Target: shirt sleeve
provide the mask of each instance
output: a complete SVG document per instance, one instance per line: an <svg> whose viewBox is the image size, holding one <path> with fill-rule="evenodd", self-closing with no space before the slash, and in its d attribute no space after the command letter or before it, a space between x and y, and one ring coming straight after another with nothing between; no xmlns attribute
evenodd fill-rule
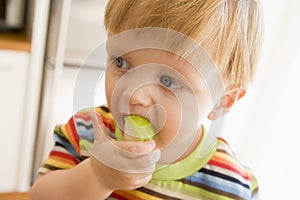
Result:
<svg viewBox="0 0 300 200"><path fill-rule="evenodd" d="M204 168L200 170L203 174L209 174L209 180L205 179L207 184L211 181L214 189L218 188L219 191L223 191L222 195L228 197L231 199L247 199L255 200L259 199L258 188L258 183L257 179L250 168L241 163L234 152L229 145L223 138L219 138L218 148L213 157ZM220 184L222 180L223 184Z"/></svg>
<svg viewBox="0 0 300 200"><path fill-rule="evenodd" d="M96 108L83 110L79 112L70 118L65 125L59 125L55 126L54 131L54 139L55 143L54 146L50 152L48 157L42 166L39 168L38 173L42 175L54 170L65 169L69 169L73 167L78 164L86 158L90 156L89 152L93 147L94 136L93 131L92 121L90 116L90 112L94 110L102 116L104 124L111 135L114 135L114 121L111 114L109 110L106 106L102 106Z"/></svg>

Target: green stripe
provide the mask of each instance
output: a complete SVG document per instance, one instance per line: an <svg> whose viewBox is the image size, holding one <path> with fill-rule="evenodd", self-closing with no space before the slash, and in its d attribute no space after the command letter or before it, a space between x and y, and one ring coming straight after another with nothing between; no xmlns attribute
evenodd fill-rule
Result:
<svg viewBox="0 0 300 200"><path fill-rule="evenodd" d="M80 139L79 142L80 148L82 149L89 150L93 149L94 144L84 139Z"/></svg>
<svg viewBox="0 0 300 200"><path fill-rule="evenodd" d="M54 131L55 133L63 138L67 139L65 133L61 130L61 126L63 125L56 125L54 129Z"/></svg>

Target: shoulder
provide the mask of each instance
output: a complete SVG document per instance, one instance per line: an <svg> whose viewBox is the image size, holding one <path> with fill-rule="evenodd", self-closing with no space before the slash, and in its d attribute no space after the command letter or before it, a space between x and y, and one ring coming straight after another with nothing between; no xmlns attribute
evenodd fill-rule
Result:
<svg viewBox="0 0 300 200"><path fill-rule="evenodd" d="M193 176L194 180L199 182L201 186L205 188L211 192L235 199L256 199L254 198L257 194L258 190L258 186L257 181L251 170L238 161L234 153L226 141L222 138L218 138L218 147L215 153L208 163L195 174L191 176Z"/></svg>

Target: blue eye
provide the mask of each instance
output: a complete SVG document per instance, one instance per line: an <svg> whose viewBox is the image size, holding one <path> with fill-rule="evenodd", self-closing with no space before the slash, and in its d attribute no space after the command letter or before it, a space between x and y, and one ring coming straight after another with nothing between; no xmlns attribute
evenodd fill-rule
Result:
<svg viewBox="0 0 300 200"><path fill-rule="evenodd" d="M116 66L117 67L121 69L129 69L130 67L129 63L121 57L117 57L117 59L116 57L114 61Z"/></svg>
<svg viewBox="0 0 300 200"><path fill-rule="evenodd" d="M164 75L160 77L160 81L165 87L173 89L177 89L182 87L182 85L177 81L170 77L166 75Z"/></svg>

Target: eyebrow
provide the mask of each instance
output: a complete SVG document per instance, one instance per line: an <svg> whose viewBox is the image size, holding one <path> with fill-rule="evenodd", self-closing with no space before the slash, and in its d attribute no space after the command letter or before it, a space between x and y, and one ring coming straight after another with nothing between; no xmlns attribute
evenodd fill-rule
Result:
<svg viewBox="0 0 300 200"><path fill-rule="evenodd" d="M106 50L108 54L111 54L111 52L115 52L119 50L119 48L114 44L106 42Z"/></svg>

